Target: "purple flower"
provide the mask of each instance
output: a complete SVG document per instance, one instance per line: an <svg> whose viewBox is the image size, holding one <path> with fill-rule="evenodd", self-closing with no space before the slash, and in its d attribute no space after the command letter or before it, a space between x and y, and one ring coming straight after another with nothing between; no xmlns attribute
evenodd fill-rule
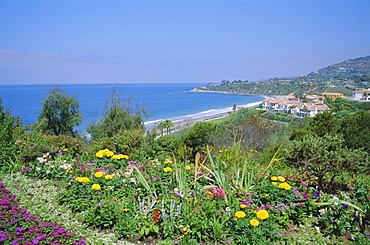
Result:
<svg viewBox="0 0 370 245"><path fill-rule="evenodd" d="M313 196L314 195L316 197L320 197L321 196L321 192L317 191L319 192L314 192Z"/></svg>
<svg viewBox="0 0 370 245"><path fill-rule="evenodd" d="M228 244L232 243L232 241L233 240L229 239L227 240L226 241L227 245Z"/></svg>
<svg viewBox="0 0 370 245"><path fill-rule="evenodd" d="M345 209L349 208L348 207L348 205L347 204L343 204L342 208Z"/></svg>

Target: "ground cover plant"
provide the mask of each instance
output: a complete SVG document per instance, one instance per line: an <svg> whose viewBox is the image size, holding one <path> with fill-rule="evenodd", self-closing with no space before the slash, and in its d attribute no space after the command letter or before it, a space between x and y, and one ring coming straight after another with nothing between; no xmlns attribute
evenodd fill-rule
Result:
<svg viewBox="0 0 370 245"><path fill-rule="evenodd" d="M355 183L352 190L342 194L329 194L315 181L277 172L282 164L275 157L266 167L270 166L265 172L253 169L253 158L258 152L253 150L247 151L248 159L241 167L242 171L228 171L228 167L223 160L230 149L219 151L208 149L205 160L192 163L177 162L174 158L132 160L125 154L115 154L113 150L103 149L95 154L69 155L68 149L64 148L47 156L41 157L21 169L18 175L27 176L31 179L49 179L58 181L58 193L54 201L75 214L75 219L94 229L110 231L118 239L148 243L175 244L300 244L299 227L306 227L305 231L310 230L311 234L302 240L309 241L319 240L324 244L352 243L366 244L370 236L367 230L370 202L368 194L368 187L360 183Z"/></svg>

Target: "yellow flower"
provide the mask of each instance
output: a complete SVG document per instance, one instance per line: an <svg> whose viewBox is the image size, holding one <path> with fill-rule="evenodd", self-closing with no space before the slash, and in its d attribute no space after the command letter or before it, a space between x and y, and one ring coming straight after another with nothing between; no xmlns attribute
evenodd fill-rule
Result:
<svg viewBox="0 0 370 245"><path fill-rule="evenodd" d="M291 188L291 187L288 183L284 182L285 183L281 183L278 187L279 188L287 190L290 190Z"/></svg>
<svg viewBox="0 0 370 245"><path fill-rule="evenodd" d="M104 157L104 153L103 153L99 151L100 152L98 152L94 155L99 158L103 158Z"/></svg>
<svg viewBox="0 0 370 245"><path fill-rule="evenodd" d="M273 181L277 181L278 179L278 177L274 176L272 176L271 179Z"/></svg>
<svg viewBox="0 0 370 245"><path fill-rule="evenodd" d="M235 213L235 217L239 219L246 217L246 213L243 211L238 211Z"/></svg>
<svg viewBox="0 0 370 245"><path fill-rule="evenodd" d="M269 217L269 213L265 210L259 210L259 212L258 210L256 214L257 218L258 218L262 220L264 220L268 218Z"/></svg>
<svg viewBox="0 0 370 245"><path fill-rule="evenodd" d="M172 160L166 160L164 163L166 164L171 163L173 163Z"/></svg>
<svg viewBox="0 0 370 245"><path fill-rule="evenodd" d="M274 158L275 159L271 159L273 160L271 161L278 162L278 159Z"/></svg>
<svg viewBox="0 0 370 245"><path fill-rule="evenodd" d="M90 182L90 179L86 177L78 177L75 179L77 182L84 183Z"/></svg>
<svg viewBox="0 0 370 245"><path fill-rule="evenodd" d="M112 180L113 178L113 176L111 175L107 175L103 177L107 180Z"/></svg>
<svg viewBox="0 0 370 245"><path fill-rule="evenodd" d="M251 224L249 225L255 226L253 227L259 226L259 221L256 219L251 219L249 223Z"/></svg>
<svg viewBox="0 0 370 245"><path fill-rule="evenodd" d="M186 170L191 170L191 167L190 166L186 166Z"/></svg>
<svg viewBox="0 0 370 245"><path fill-rule="evenodd" d="M274 185L277 185L277 182L270 182Z"/></svg>
<svg viewBox="0 0 370 245"><path fill-rule="evenodd" d="M285 182L285 178L281 176L278 176L278 180L281 182Z"/></svg>
<svg viewBox="0 0 370 245"><path fill-rule="evenodd" d="M66 148L61 149L65 152L69 150Z"/></svg>
<svg viewBox="0 0 370 245"><path fill-rule="evenodd" d="M255 151L251 149L250 151L249 149L249 152L253 152Z"/></svg>
<svg viewBox="0 0 370 245"><path fill-rule="evenodd" d="M166 172L167 173L172 171L172 168L168 167L166 167L165 169L164 167L164 172Z"/></svg>
<svg viewBox="0 0 370 245"><path fill-rule="evenodd" d="M108 151L105 153L107 157L111 157L115 154L111 151Z"/></svg>
<svg viewBox="0 0 370 245"><path fill-rule="evenodd" d="M241 208L243 208L248 207L244 204L241 204L240 207Z"/></svg>
<svg viewBox="0 0 370 245"><path fill-rule="evenodd" d="M95 190L101 190L101 186L98 184L93 184L91 188Z"/></svg>
<svg viewBox="0 0 370 245"><path fill-rule="evenodd" d="M121 211L127 212L131 209L125 208L120 210L123 210Z"/></svg>
<svg viewBox="0 0 370 245"><path fill-rule="evenodd" d="M264 196L265 198L269 197L269 194L265 194Z"/></svg>
<svg viewBox="0 0 370 245"><path fill-rule="evenodd" d="M99 178L103 176L104 174L105 176L105 173L100 171L97 172L93 175L97 178Z"/></svg>

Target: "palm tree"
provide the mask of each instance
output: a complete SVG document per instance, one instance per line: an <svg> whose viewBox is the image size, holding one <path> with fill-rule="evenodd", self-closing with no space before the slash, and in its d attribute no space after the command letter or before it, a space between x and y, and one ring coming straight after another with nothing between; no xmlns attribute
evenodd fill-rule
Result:
<svg viewBox="0 0 370 245"><path fill-rule="evenodd" d="M162 122L165 129L166 127L167 131L167 134L169 134L171 128L175 126L173 122L171 120L167 119L166 120Z"/></svg>

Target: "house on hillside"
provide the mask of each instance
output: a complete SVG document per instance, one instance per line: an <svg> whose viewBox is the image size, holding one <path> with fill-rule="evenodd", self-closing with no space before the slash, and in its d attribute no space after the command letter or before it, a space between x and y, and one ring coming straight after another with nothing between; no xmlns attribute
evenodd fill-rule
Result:
<svg viewBox="0 0 370 245"><path fill-rule="evenodd" d="M345 98L345 96L341 93L322 93L322 95L329 98L334 101L335 99L340 98Z"/></svg>
<svg viewBox="0 0 370 245"><path fill-rule="evenodd" d="M310 102L321 102L323 101L325 97L320 95L313 95L307 94L309 95L305 95L305 98Z"/></svg>
<svg viewBox="0 0 370 245"><path fill-rule="evenodd" d="M330 108L326 105L322 103L304 103L299 101L291 100L263 100L262 103L261 109L264 110L274 112L280 112L289 114L293 114L300 117L312 117L319 113L329 109Z"/></svg>
<svg viewBox="0 0 370 245"><path fill-rule="evenodd" d="M367 89L362 90L358 90L353 92L353 100L362 101L370 101L370 91L369 89Z"/></svg>
<svg viewBox="0 0 370 245"><path fill-rule="evenodd" d="M330 109L326 104L320 103L304 103L294 108L293 111L294 114L300 117L313 117L317 114Z"/></svg>

